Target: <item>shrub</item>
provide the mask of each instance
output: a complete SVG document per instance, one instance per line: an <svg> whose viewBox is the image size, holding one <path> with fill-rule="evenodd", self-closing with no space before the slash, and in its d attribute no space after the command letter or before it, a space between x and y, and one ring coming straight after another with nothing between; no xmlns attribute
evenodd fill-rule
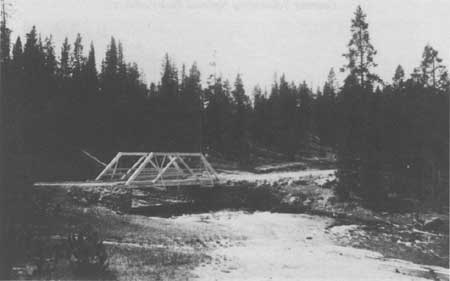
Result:
<svg viewBox="0 0 450 281"><path fill-rule="evenodd" d="M68 243L71 267L77 276L88 277L98 276L100 274L105 272L108 266L107 255L104 244L95 231L88 227L79 232L71 233L68 237Z"/></svg>

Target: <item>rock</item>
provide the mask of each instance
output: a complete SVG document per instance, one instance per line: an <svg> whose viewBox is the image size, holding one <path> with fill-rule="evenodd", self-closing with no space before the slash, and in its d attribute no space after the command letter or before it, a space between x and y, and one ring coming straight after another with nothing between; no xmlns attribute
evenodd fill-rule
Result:
<svg viewBox="0 0 450 281"><path fill-rule="evenodd" d="M446 231L446 228L445 223L441 218L435 217L425 221L423 225L423 229L429 231L441 232ZM448 229L447 230L448 232Z"/></svg>
<svg viewBox="0 0 450 281"><path fill-rule="evenodd" d="M307 198L307 199L303 201L303 205L306 206L310 206L313 202L314 201L310 198Z"/></svg>
<svg viewBox="0 0 450 281"><path fill-rule="evenodd" d="M332 205L336 204L338 201L336 196L331 196L327 199L326 203Z"/></svg>
<svg viewBox="0 0 450 281"><path fill-rule="evenodd" d="M337 183L338 182L334 179L332 180L328 180L321 186L324 188L331 188L329 189L336 187Z"/></svg>
<svg viewBox="0 0 450 281"><path fill-rule="evenodd" d="M293 196L288 199L288 203L291 205L295 204L298 200L298 198L297 198Z"/></svg>
<svg viewBox="0 0 450 281"><path fill-rule="evenodd" d="M291 194L290 194L283 198L282 203L286 205L291 206L302 205L301 200L300 198Z"/></svg>

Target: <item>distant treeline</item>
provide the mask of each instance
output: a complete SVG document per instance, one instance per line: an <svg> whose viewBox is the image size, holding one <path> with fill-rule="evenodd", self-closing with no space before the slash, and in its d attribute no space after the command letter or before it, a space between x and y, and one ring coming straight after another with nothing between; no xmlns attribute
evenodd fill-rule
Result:
<svg viewBox="0 0 450 281"><path fill-rule="evenodd" d="M97 57L92 42L87 51L79 33L72 44L66 39L58 50L50 37L42 38L34 27L23 39L19 37L11 44L9 30L4 19L1 26L2 76L4 120L7 127L7 150L12 158L22 155L38 158L62 155L68 147L88 150L104 156L120 151L203 151L247 163L252 159L256 148L264 148L283 154L290 161L320 144L336 152L339 160L340 190L343 197L355 194L368 198L382 199L390 193L404 193L423 197L431 190L424 188L429 185L435 187L448 178L449 125L448 120L449 80L448 73L436 51L429 44L424 49L422 61L408 78L400 65L395 71L392 82L382 81L374 72L376 51L371 44L365 14L358 6L351 24L352 36L345 56L349 62L341 69L349 73L342 87L338 87L333 68L329 73L326 83L320 89L312 89L304 82L299 85L287 81L283 74L267 92L256 86L252 93L246 93L240 74L232 82L215 75L206 76L207 86L202 86L200 73L195 63L191 67L178 69L168 55L163 58L161 79L156 83L146 84L137 65L126 61L121 43L112 38L102 59L100 69L96 68Z"/></svg>

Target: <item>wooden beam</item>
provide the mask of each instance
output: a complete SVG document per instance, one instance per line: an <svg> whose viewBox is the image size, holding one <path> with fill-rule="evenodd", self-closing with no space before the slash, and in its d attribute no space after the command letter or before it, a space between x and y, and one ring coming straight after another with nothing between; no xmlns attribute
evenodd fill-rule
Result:
<svg viewBox="0 0 450 281"><path fill-rule="evenodd" d="M119 159L118 159L115 164L111 175L111 179L113 179L117 169L119 161Z"/></svg>
<svg viewBox="0 0 450 281"><path fill-rule="evenodd" d="M154 155L157 156L172 155L189 156L200 156L203 154L199 153L193 153L177 152L154 152Z"/></svg>
<svg viewBox="0 0 450 281"><path fill-rule="evenodd" d="M97 163L104 167L108 166L107 165L107 164L103 162L96 157L91 154L85 150L81 150L82 153L89 158L93 160Z"/></svg>
<svg viewBox="0 0 450 281"><path fill-rule="evenodd" d="M142 156L133 164L133 165L121 178L121 180L125 179L129 174L132 171L146 158L146 155Z"/></svg>
<svg viewBox="0 0 450 281"><path fill-rule="evenodd" d="M176 169L182 174L184 173L182 169L180 167L177 162L176 163L177 157L175 156L169 156L169 159L171 159L175 158L175 162L173 163Z"/></svg>
<svg viewBox="0 0 450 281"><path fill-rule="evenodd" d="M172 158L174 159L170 160L168 164L163 168L152 182L155 183L164 173L169 167L176 159L177 158Z"/></svg>
<svg viewBox="0 0 450 281"><path fill-rule="evenodd" d="M144 156L148 155L149 152L119 152L124 156Z"/></svg>
<svg viewBox="0 0 450 281"><path fill-rule="evenodd" d="M139 166L136 170L130 177L125 184L128 185L139 175L142 170L143 169L144 169L147 164L151 159L153 157L153 153L149 153L147 157L144 160Z"/></svg>
<svg viewBox="0 0 450 281"><path fill-rule="evenodd" d="M209 171L216 180L218 180L218 177L216 172L210 164L206 159L204 155L202 154L200 155L201 159L203 162L208 171Z"/></svg>
<svg viewBox="0 0 450 281"><path fill-rule="evenodd" d="M181 157L178 155L176 156L181 163L191 174L195 176L195 173L194 172L182 158L183 157Z"/></svg>
<svg viewBox="0 0 450 281"><path fill-rule="evenodd" d="M97 181L100 180L103 175L118 161L122 154L120 152L116 154L116 155L111 161L102 171L96 178L95 180Z"/></svg>
<svg viewBox="0 0 450 281"><path fill-rule="evenodd" d="M160 169L150 158L149 162L155 169L159 170Z"/></svg>

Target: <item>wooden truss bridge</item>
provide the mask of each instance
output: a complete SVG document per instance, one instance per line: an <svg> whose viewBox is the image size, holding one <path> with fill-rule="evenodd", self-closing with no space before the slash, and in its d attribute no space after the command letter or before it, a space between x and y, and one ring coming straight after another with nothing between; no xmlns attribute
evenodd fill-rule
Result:
<svg viewBox="0 0 450 281"><path fill-rule="evenodd" d="M95 181L99 183L106 183L123 184L135 187L148 187L159 188L185 186L192 186L211 187L218 183L219 180L215 171L206 159L202 153L180 153L176 152L172 153L158 152L119 152L106 166L96 178Z"/></svg>

